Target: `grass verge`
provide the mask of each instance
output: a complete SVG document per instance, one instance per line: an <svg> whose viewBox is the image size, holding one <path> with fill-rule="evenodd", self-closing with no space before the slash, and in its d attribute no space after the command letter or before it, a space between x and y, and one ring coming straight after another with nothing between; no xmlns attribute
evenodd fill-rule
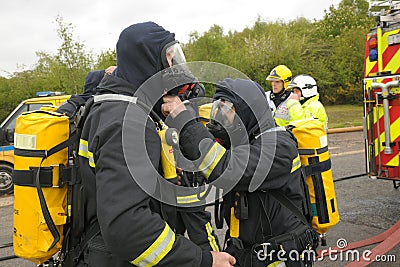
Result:
<svg viewBox="0 0 400 267"><path fill-rule="evenodd" d="M334 105L332 106L325 106L326 111L328 116L328 126L331 130L331 128L339 128L357 126L362 126L363 110L363 106L359 105Z"/></svg>

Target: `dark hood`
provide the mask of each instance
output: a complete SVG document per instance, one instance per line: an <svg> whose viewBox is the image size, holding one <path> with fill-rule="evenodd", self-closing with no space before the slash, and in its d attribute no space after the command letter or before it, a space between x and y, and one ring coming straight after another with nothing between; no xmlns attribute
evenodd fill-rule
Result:
<svg viewBox="0 0 400 267"><path fill-rule="evenodd" d="M94 94L97 86L100 82L104 76L105 71L103 70L96 70L88 73L85 79L84 90L84 94Z"/></svg>
<svg viewBox="0 0 400 267"><path fill-rule="evenodd" d="M133 85L122 79L118 77L111 75L106 75L101 81L99 85L97 86L96 93L103 94L108 94L112 93L115 94L120 94L130 96L134 95L133 94L133 92L135 92L137 88L134 88Z"/></svg>
<svg viewBox="0 0 400 267"><path fill-rule="evenodd" d="M266 98L264 89L257 83L250 80L225 78L223 81L218 82L214 99L220 99L222 98L228 100L233 103L237 114L246 128L250 140L253 139L254 135L274 127L275 125L269 105Z"/></svg>
<svg viewBox="0 0 400 267"><path fill-rule="evenodd" d="M145 22L143 23L133 24L122 31L119 37L116 48L117 60L117 67L116 76L121 78L127 81L137 88L146 80L163 69L161 57L162 50L165 45L175 40L175 34L170 32L153 22Z"/></svg>

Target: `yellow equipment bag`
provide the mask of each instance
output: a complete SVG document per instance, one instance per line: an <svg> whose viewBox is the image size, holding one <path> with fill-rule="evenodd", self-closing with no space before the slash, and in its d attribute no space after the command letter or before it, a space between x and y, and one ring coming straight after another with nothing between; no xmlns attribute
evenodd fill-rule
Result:
<svg viewBox="0 0 400 267"><path fill-rule="evenodd" d="M64 226L67 221L67 196L68 186L64 185L68 182L68 147L74 141L70 137L70 122L68 116L53 111L48 107L43 109L22 113L17 119L16 123L14 143L15 151L15 163L13 176L14 188L14 229L13 242L15 255L32 261L38 264L44 262L61 249L62 245Z"/></svg>
<svg viewBox="0 0 400 267"><path fill-rule="evenodd" d="M291 122L288 127L297 139L298 145L298 149L300 157L304 170L310 198L312 215L312 226L319 234L324 235L327 231L338 223L340 219L339 216L337 202L335 193L331 167L331 162L328 149L328 145L327 134L324 125L319 121L315 119L305 119Z"/></svg>

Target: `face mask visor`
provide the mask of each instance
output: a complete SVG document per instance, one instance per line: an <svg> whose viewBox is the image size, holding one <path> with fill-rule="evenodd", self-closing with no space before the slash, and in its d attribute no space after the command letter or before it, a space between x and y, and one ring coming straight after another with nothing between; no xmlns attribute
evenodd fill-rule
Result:
<svg viewBox="0 0 400 267"><path fill-rule="evenodd" d="M183 51L178 41L174 41L165 45L162 51L162 61L164 68L172 67L173 66L186 63L186 59L184 55Z"/></svg>
<svg viewBox="0 0 400 267"><path fill-rule="evenodd" d="M213 102L210 117L211 120L217 122L223 126L224 127L228 127L232 125L235 115L235 109L232 103L226 100L220 99Z"/></svg>

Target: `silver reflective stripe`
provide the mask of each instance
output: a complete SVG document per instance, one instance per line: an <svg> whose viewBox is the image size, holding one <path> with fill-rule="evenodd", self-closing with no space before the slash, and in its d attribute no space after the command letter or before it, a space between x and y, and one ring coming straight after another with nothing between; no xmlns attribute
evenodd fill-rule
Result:
<svg viewBox="0 0 400 267"><path fill-rule="evenodd" d="M259 138L262 135L266 133L273 132L282 131L286 131L286 128L282 126L281 127L277 127L271 128L265 131L264 131L255 137L255 139Z"/></svg>
<svg viewBox="0 0 400 267"><path fill-rule="evenodd" d="M36 148L36 135L22 134L14 133L14 146L15 148L24 149L35 150Z"/></svg>
<svg viewBox="0 0 400 267"><path fill-rule="evenodd" d="M290 116L289 111L287 107L287 105L288 99L287 99L279 105L276 109L274 115L275 118L278 118L283 120L290 121Z"/></svg>
<svg viewBox="0 0 400 267"><path fill-rule="evenodd" d="M175 235L171 228L166 224L165 228L155 241L140 255L135 259L131 263L140 267L144 267L157 265L168 253L172 248L175 241Z"/></svg>
<svg viewBox="0 0 400 267"><path fill-rule="evenodd" d="M94 97L94 101L95 103L109 101L124 101L133 103L137 103L137 97L128 96L124 95L116 94L104 94L102 95L95 95Z"/></svg>

